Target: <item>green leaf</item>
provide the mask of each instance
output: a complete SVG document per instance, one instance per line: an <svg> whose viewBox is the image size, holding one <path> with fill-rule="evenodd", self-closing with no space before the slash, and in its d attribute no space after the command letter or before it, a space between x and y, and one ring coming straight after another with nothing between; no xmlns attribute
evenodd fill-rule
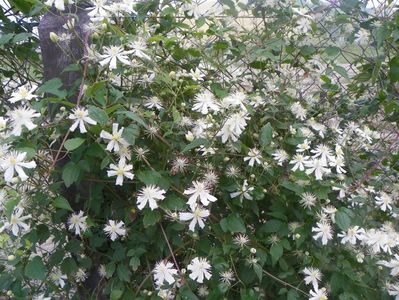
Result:
<svg viewBox="0 0 399 300"><path fill-rule="evenodd" d="M136 114L132 112L128 111L121 111L123 112L119 112L123 114L130 119L136 122L144 127L147 127L147 125L141 117L140 117Z"/></svg>
<svg viewBox="0 0 399 300"><path fill-rule="evenodd" d="M50 80L45 82L44 84L37 89L37 93L47 93L52 94L62 99L66 97L67 93L65 90L60 90L60 89L62 86L63 85L61 80L58 78L54 78Z"/></svg>
<svg viewBox="0 0 399 300"><path fill-rule="evenodd" d="M158 172L150 170L145 170L137 172L136 177L137 175L137 179L144 183L144 184L149 185L153 184L156 185L162 177L162 175Z"/></svg>
<svg viewBox="0 0 399 300"><path fill-rule="evenodd" d="M224 218L220 221L220 225L223 231L226 232L230 231L232 233L240 232L241 233L245 233L246 229L245 224L241 217L238 217L240 216L234 214L230 214L228 217Z"/></svg>
<svg viewBox="0 0 399 300"><path fill-rule="evenodd" d="M14 34L13 33L10 33L2 35L0 37L0 46L8 43L14 36Z"/></svg>
<svg viewBox="0 0 399 300"><path fill-rule="evenodd" d="M186 145L182 151L183 154L191 150L192 149L196 148L202 145L206 146L210 143L209 142L207 139L199 138L200 139L196 139L187 145Z"/></svg>
<svg viewBox="0 0 399 300"><path fill-rule="evenodd" d="M345 231L346 230L350 227L351 223L351 220L348 214L342 210L338 210L335 215L335 220L337 225L340 229Z"/></svg>
<svg viewBox="0 0 399 300"><path fill-rule="evenodd" d="M121 264L120 264L117 269L117 274L119 279L122 281L128 282L130 280L130 276L131 272L130 271L125 265Z"/></svg>
<svg viewBox="0 0 399 300"><path fill-rule="evenodd" d="M340 48L332 46L328 47L323 51L327 54L327 55L333 57L334 57L341 53L339 52L341 51Z"/></svg>
<svg viewBox="0 0 399 300"><path fill-rule="evenodd" d="M120 299L123 293L123 291L121 290L112 290L111 294L110 295L110 300L116 300Z"/></svg>
<svg viewBox="0 0 399 300"><path fill-rule="evenodd" d="M30 261L28 263L25 267L25 275L30 278L43 281L46 277L46 270L43 263L41 257L37 256Z"/></svg>
<svg viewBox="0 0 399 300"><path fill-rule="evenodd" d="M129 266L131 267L133 271L135 271L139 268L140 264L140 260L139 258L134 256L134 257L131 258L129 262Z"/></svg>
<svg viewBox="0 0 399 300"><path fill-rule="evenodd" d="M74 274L77 270L77 265L75 261L72 257L68 257L66 258L65 258L61 265L61 270L63 274L70 275Z"/></svg>
<svg viewBox="0 0 399 300"><path fill-rule="evenodd" d="M262 147L268 146L271 142L272 140L273 128L270 123L267 123L267 124L263 126L260 132L260 143Z"/></svg>
<svg viewBox="0 0 399 300"><path fill-rule="evenodd" d="M312 46L307 45L300 47L300 51L303 56L308 56L316 52L316 48Z"/></svg>
<svg viewBox="0 0 399 300"><path fill-rule="evenodd" d="M109 119L107 113L103 110L102 109L95 106L90 105L88 106L87 106L89 113L90 117L102 125L106 125L107 124Z"/></svg>
<svg viewBox="0 0 399 300"><path fill-rule="evenodd" d="M263 270L261 266L260 265L256 263L256 264L253 265L253 266L255 273L257 276L259 280L259 282L261 282L263 277Z"/></svg>
<svg viewBox="0 0 399 300"><path fill-rule="evenodd" d="M70 205L68 201L68 200L61 196L59 196L54 200L53 205L54 207L71 211L73 211L73 210Z"/></svg>
<svg viewBox="0 0 399 300"><path fill-rule="evenodd" d="M140 128L135 124L130 124L128 127L124 128L124 130L122 136L129 144L133 146L135 143L136 138L138 138L140 133Z"/></svg>
<svg viewBox="0 0 399 300"><path fill-rule="evenodd" d="M160 221L161 217L160 213L157 211L146 210L144 213L144 216L143 221L144 227L147 227L152 226L156 224Z"/></svg>
<svg viewBox="0 0 399 300"><path fill-rule="evenodd" d="M20 33L14 36L13 41L15 43L17 43L27 39L30 37L32 37L32 34L31 33L23 32L25 33Z"/></svg>
<svg viewBox="0 0 399 300"><path fill-rule="evenodd" d="M78 181L80 174L80 168L73 162L68 162L64 167L62 173L62 180L63 180L66 187L70 187L74 182Z"/></svg>
<svg viewBox="0 0 399 300"><path fill-rule="evenodd" d="M389 66L390 68L388 74L389 77L392 82L396 82L399 81L399 57L395 57L389 62Z"/></svg>
<svg viewBox="0 0 399 300"><path fill-rule="evenodd" d="M69 151L75 150L76 149L82 145L85 141L85 139L81 138L74 138L67 140L64 145L65 149L67 149Z"/></svg>
<svg viewBox="0 0 399 300"><path fill-rule="evenodd" d="M282 245L277 243L277 244L272 245L270 249L270 254L272 258L272 264L275 265L278 260L282 257L283 253L283 249Z"/></svg>

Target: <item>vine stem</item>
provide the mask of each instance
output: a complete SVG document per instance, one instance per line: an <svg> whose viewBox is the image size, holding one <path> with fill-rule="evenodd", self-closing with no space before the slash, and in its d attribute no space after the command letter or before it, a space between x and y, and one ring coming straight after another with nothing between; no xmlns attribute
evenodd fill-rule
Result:
<svg viewBox="0 0 399 300"><path fill-rule="evenodd" d="M294 289L299 292L307 296L311 296L309 294L295 286L279 278L274 275L263 269L263 273L270 277L271 278L282 284L283 286L287 286Z"/></svg>
<svg viewBox="0 0 399 300"><path fill-rule="evenodd" d="M181 271L178 264L174 254L173 251L173 250L170 244L165 231L162 224L160 222L160 227L163 235L168 247L173 260L178 271L181 276Z"/></svg>

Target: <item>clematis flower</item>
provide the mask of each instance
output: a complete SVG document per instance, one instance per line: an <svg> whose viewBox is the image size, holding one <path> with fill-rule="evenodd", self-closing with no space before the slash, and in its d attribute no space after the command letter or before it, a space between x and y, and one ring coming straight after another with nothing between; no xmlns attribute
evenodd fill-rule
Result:
<svg viewBox="0 0 399 300"><path fill-rule="evenodd" d="M157 187L153 185L150 185L145 187L139 192L137 200L138 209L142 210L147 204L148 203L151 209L152 210L156 209L158 206L156 201L165 199L165 195L166 191Z"/></svg>
<svg viewBox="0 0 399 300"><path fill-rule="evenodd" d="M17 172L19 178L23 181L29 178L25 173L23 169L24 168L32 169L36 167L36 163L33 161L28 162L24 162L27 154L26 152L21 152L13 151L8 153L5 157L1 159L0 163L0 167L4 172L4 180L7 182L11 182L14 176L15 172Z"/></svg>
<svg viewBox="0 0 399 300"><path fill-rule="evenodd" d="M122 136L124 128L118 129L119 124L115 123L114 123L112 127L112 134L102 130L100 134L100 137L106 140L110 140L106 148L106 150L111 152L113 149L114 153L119 151L121 147L127 147L130 145L129 144Z"/></svg>
<svg viewBox="0 0 399 300"><path fill-rule="evenodd" d="M107 225L105 226L104 231L110 238L113 241L115 241L118 237L122 237L126 235L126 230L124 227L124 223L123 221L119 221L119 222L113 220L109 220Z"/></svg>
<svg viewBox="0 0 399 300"><path fill-rule="evenodd" d="M154 275L154 279L157 286L162 286L166 280L167 284L172 284L176 281L175 280L174 276L178 274L177 269L173 268L173 264L168 261L161 261L156 264L156 265L153 271Z"/></svg>
<svg viewBox="0 0 399 300"><path fill-rule="evenodd" d="M204 206L208 206L210 202L214 202L218 199L217 198L211 195L209 190L207 186L206 186L204 182L197 181L193 181L192 185L194 185L190 188L185 190L183 194L190 195L191 195L187 203L190 207L193 210L197 204L197 200L199 199Z"/></svg>
<svg viewBox="0 0 399 300"><path fill-rule="evenodd" d="M197 223L200 228L204 228L205 224L203 220L207 218L210 214L209 210L203 209L199 206L198 206L193 209L192 208L192 212L181 212L179 215L179 219L182 221L186 221L191 220L190 224L189 225L189 229L193 232Z"/></svg>
<svg viewBox="0 0 399 300"><path fill-rule="evenodd" d="M210 279L212 275L210 271L211 267L208 260L206 258L196 257L190 263L187 267L187 269L192 272L189 276L191 279L196 281L199 283L203 283L204 279L205 278L209 280Z"/></svg>
<svg viewBox="0 0 399 300"><path fill-rule="evenodd" d="M20 107L8 112L7 115L9 116L11 123L12 130L11 134L16 136L20 136L22 132L22 128L25 127L29 130L32 130L38 126L33 123L32 119L40 116L40 113L39 113L34 110L27 107Z"/></svg>
<svg viewBox="0 0 399 300"><path fill-rule="evenodd" d="M20 207L17 207L11 215L10 220L5 222L3 226L0 229L0 233L4 231L6 229L10 229L12 233L14 236L18 236L19 232L23 230L27 231L30 227L24 221L31 218L32 217L30 214L25 216L22 216L24 209Z"/></svg>
<svg viewBox="0 0 399 300"><path fill-rule="evenodd" d="M75 131L75 130L79 125L79 129L81 133L86 133L87 131L85 127L85 123L91 124L92 125L96 125L97 123L96 121L89 117L89 113L87 109L79 107L75 107L77 108L73 109L73 113L69 116L69 119L74 120L76 120L75 121L70 128L70 131Z"/></svg>
<svg viewBox="0 0 399 300"><path fill-rule="evenodd" d="M124 64L127 65L131 65L131 63L126 55L130 53L129 52L124 50L121 46L112 46L108 47L104 47L105 53L105 54L99 56L102 60L99 62L101 66L104 66L109 64L109 69L113 70L117 68L117 61L119 61Z"/></svg>
<svg viewBox="0 0 399 300"><path fill-rule="evenodd" d="M110 165L110 169L111 170L107 171L108 178L109 177L117 176L116 183L116 185L123 185L123 181L124 177L129 178L127 179L132 179L134 178L134 174L130 172L129 171L133 169L133 165L127 164L129 165L126 164L125 159L120 159L120 160L117 167L114 163Z"/></svg>
<svg viewBox="0 0 399 300"><path fill-rule="evenodd" d="M18 88L19 89L10 96L12 96L8 101L12 103L16 103L16 102L24 100L28 101L38 97L38 96L33 94L37 87L37 85L32 85L32 86L29 90L26 86L22 86Z"/></svg>
<svg viewBox="0 0 399 300"><path fill-rule="evenodd" d="M68 221L69 227L67 228L71 231L75 230L75 234L80 236L87 228L87 224L86 222L87 216L82 215L84 214L83 211L79 211L79 213L73 213L70 217Z"/></svg>

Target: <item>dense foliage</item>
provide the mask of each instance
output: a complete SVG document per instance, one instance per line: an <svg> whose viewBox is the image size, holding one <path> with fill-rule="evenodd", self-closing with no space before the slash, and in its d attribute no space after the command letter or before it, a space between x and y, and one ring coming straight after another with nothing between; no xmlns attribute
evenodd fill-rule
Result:
<svg viewBox="0 0 399 300"><path fill-rule="evenodd" d="M399 234L398 230L399 62L399 18L394 1L257 0L183 1L92 1L87 9L91 20L80 39L86 57L69 66L63 72L79 72L80 76L71 89L63 89L61 79L44 80L37 28L40 18L51 9L65 17L65 24L60 32L50 34L53 44L68 53L69 42L76 37L77 14L67 13L67 0L15 0L0 8L0 99L0 259L0 293L13 299L95 299L102 294L108 299L382 299L399 298Z"/></svg>

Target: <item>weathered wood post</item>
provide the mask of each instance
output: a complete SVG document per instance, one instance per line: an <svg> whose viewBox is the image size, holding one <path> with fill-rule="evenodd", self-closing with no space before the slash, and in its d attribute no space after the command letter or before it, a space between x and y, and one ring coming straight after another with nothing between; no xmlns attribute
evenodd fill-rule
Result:
<svg viewBox="0 0 399 300"><path fill-rule="evenodd" d="M65 11L60 12L53 8L47 13L42 18L39 25L39 33L41 50L44 69L44 82L56 78L60 78L62 82L62 88L69 92L68 100L76 103L79 96L79 87L84 76L83 72L79 71L72 71L64 72L65 68L72 64L81 64L84 54L85 41L89 39L86 25L91 21L84 7L88 6L83 4L78 7L74 5L67 6ZM102 292L101 279L97 271L98 262L96 257L91 257L93 264L91 270L88 270L88 278L79 290L80 299L92 299L95 290L96 292L96 299L106 299ZM84 209L84 203L90 196L90 183L83 182L80 186L65 189L63 193L65 198L68 199L72 207L76 210ZM67 29L66 22L73 19L74 26L72 30ZM56 44L49 34L54 32L59 38ZM53 118L57 110L58 106L51 106L51 115ZM64 159L56 163L59 167L68 162ZM80 203L74 203L78 194L80 198ZM76 88L76 91L72 93L70 91Z"/></svg>

